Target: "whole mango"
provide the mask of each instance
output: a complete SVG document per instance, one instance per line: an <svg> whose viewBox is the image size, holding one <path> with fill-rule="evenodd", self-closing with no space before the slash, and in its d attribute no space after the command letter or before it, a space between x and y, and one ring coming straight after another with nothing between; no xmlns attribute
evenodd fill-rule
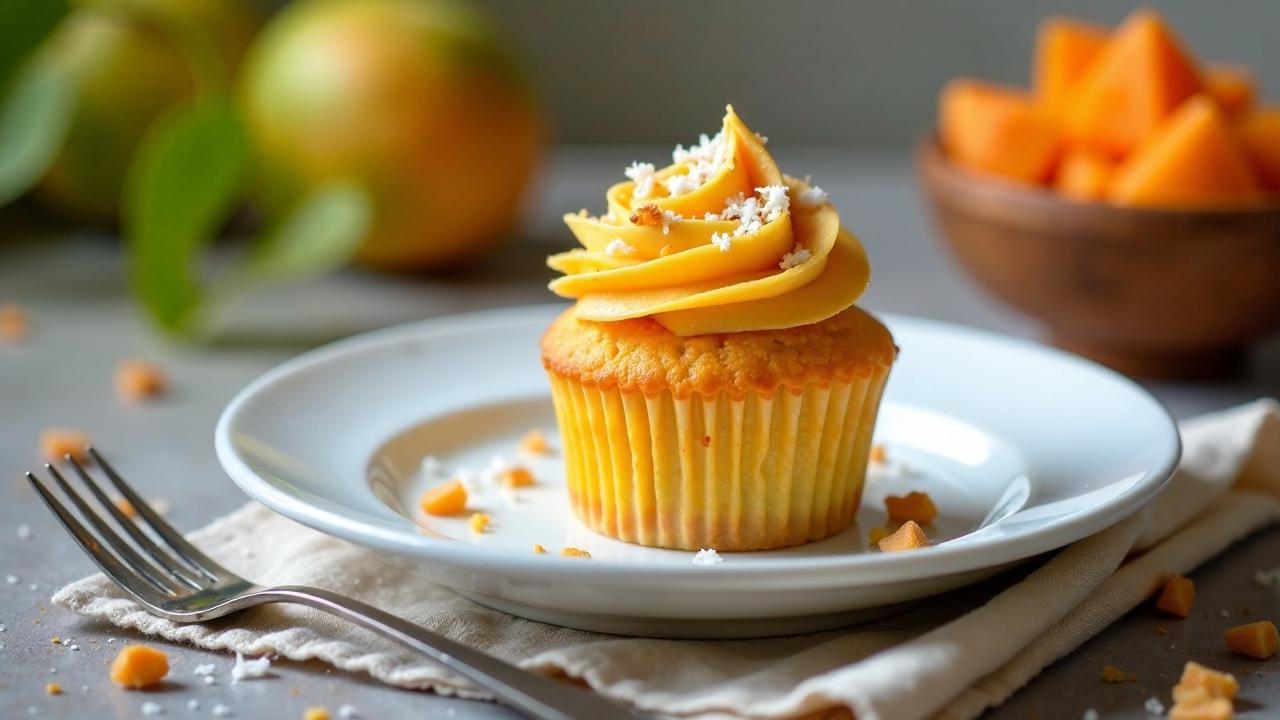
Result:
<svg viewBox="0 0 1280 720"><path fill-rule="evenodd" d="M543 139L541 116L529 83L487 18L468 5L440 0L302 0L285 8L270 24L246 59L239 95L245 124L259 161L257 196L268 209L281 209L315 186L337 180L357 181L370 193L375 209L373 226L357 255L361 263L386 269L427 269L455 265L483 255L502 239L517 217L521 199L535 167Z"/></svg>

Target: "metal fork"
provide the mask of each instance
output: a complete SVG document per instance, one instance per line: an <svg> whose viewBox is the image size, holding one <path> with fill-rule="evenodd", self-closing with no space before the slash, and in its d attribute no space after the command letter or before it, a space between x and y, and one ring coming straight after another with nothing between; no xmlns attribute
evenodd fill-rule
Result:
<svg viewBox="0 0 1280 720"><path fill-rule="evenodd" d="M92 446L87 451L118 492L135 508L139 522L132 521L110 500L97 481L69 454L65 459L91 493L130 540L124 538L72 488L55 467L46 463L46 470L92 528L92 532L30 472L25 475L48 508L107 576L154 615L185 623L207 621L266 603L291 603L305 605L351 621L421 653L493 693L503 703L533 718L564 720L641 717L589 691L525 671L359 601L321 589L296 586L265 587L249 582L205 556L148 506Z"/></svg>

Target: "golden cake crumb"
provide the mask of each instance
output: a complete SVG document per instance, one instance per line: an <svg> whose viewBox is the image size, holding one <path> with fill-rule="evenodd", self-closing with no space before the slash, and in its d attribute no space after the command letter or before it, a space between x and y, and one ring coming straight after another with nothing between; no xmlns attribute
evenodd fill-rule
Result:
<svg viewBox="0 0 1280 720"><path fill-rule="evenodd" d="M168 674L169 669L167 655L162 651L143 645L125 645L111 664L110 676L112 680L128 688L137 689L155 685Z"/></svg>
<svg viewBox="0 0 1280 720"><path fill-rule="evenodd" d="M539 430L530 430L530 431L524 435L520 442L520 450L526 453L536 455L546 455L550 453L550 447L546 435Z"/></svg>
<svg viewBox="0 0 1280 720"><path fill-rule="evenodd" d="M535 554L545 554L546 550L544 546L540 544L534 544L531 551Z"/></svg>
<svg viewBox="0 0 1280 720"><path fill-rule="evenodd" d="M1108 683L1116 683L1137 682L1137 676L1131 674L1112 665L1105 665L1102 670L1101 675L1102 681Z"/></svg>
<svg viewBox="0 0 1280 720"><path fill-rule="evenodd" d="M459 479L453 479L426 491L419 500L421 508L425 513L439 516L456 514L464 511L467 501L467 492L465 487Z"/></svg>
<svg viewBox="0 0 1280 720"><path fill-rule="evenodd" d="M629 219L634 225L645 226L658 225L662 223L663 217L663 213L654 202L642 204L633 209L633 213Z"/></svg>
<svg viewBox="0 0 1280 720"><path fill-rule="evenodd" d="M909 520L896 530L878 541L878 546L882 552L895 552L912 550L927 547L931 543L920 525L913 521Z"/></svg>
<svg viewBox="0 0 1280 720"><path fill-rule="evenodd" d="M29 319L25 308L17 304L11 303L2 303L0 307L0 344L20 342L26 338L29 328Z"/></svg>
<svg viewBox="0 0 1280 720"><path fill-rule="evenodd" d="M904 496L886 496L885 504L889 520L894 523L902 523L908 521L913 521L922 525L930 525L938 514L937 509L928 493L914 491Z"/></svg>
<svg viewBox="0 0 1280 720"><path fill-rule="evenodd" d="M134 402L144 400L163 394L168 389L168 380L161 367L143 360L129 359L120 362L116 369L115 386L117 393L123 400Z"/></svg>
<svg viewBox="0 0 1280 720"><path fill-rule="evenodd" d="M62 688L60 684L56 682L48 682L45 689L47 695L56 695L61 694Z"/></svg>
<svg viewBox="0 0 1280 720"><path fill-rule="evenodd" d="M1231 628L1225 631L1225 641L1229 650L1236 653L1263 660L1270 658L1280 649L1280 632L1272 621L1263 620Z"/></svg>
<svg viewBox="0 0 1280 720"><path fill-rule="evenodd" d="M69 455L78 461L82 462L87 460L88 435L82 431L71 429L50 428L43 431L40 436L39 445L41 453L51 461L58 461Z"/></svg>
<svg viewBox="0 0 1280 720"><path fill-rule="evenodd" d="M871 449L869 458L871 462L879 464L884 464L888 462L887 448L882 444L874 444Z"/></svg>
<svg viewBox="0 0 1280 720"><path fill-rule="evenodd" d="M329 714L326 707L317 706L315 707L311 707L306 709L303 715L303 720L329 720Z"/></svg>
<svg viewBox="0 0 1280 720"><path fill-rule="evenodd" d="M51 644L56 645L60 644L62 643L60 636L56 636L56 635L51 638Z"/></svg>
<svg viewBox="0 0 1280 720"><path fill-rule="evenodd" d="M1168 716L1169 720L1231 720L1234 710L1232 701L1221 698L1214 698L1191 704L1185 703L1177 703L1171 708Z"/></svg>
<svg viewBox="0 0 1280 720"><path fill-rule="evenodd" d="M1174 575L1167 578L1156 604L1157 609L1174 616L1185 618L1189 616L1194 605L1195 591L1193 580L1182 576Z"/></svg>
<svg viewBox="0 0 1280 720"><path fill-rule="evenodd" d="M469 520L469 526L472 532L479 534L484 533L492 520L487 514L481 513L474 513Z"/></svg>
<svg viewBox="0 0 1280 720"><path fill-rule="evenodd" d="M591 557L590 552L574 547L566 547L560 550L560 556L571 557L580 557L590 559Z"/></svg>
<svg viewBox="0 0 1280 720"><path fill-rule="evenodd" d="M535 484L536 480L532 473L526 468L518 466L504 470L499 474L499 482L502 487L513 488L529 486Z"/></svg>

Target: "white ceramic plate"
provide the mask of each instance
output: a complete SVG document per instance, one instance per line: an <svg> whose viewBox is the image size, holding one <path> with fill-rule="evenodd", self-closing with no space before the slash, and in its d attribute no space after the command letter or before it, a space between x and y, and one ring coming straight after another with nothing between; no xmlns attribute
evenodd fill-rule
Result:
<svg viewBox="0 0 1280 720"><path fill-rule="evenodd" d="M216 445L221 464L246 493L289 518L378 551L379 555L489 606L526 617L603 632L688 637L737 637L799 632L855 622L906 601L952 589L1098 531L1137 511L1163 487L1179 458L1179 437L1170 416L1150 395L1123 377L1081 359L1023 341L921 319L891 316L885 318L902 350L888 387L875 436L888 448L889 464L872 467L855 527L823 542L777 551L726 554L720 565L695 566L693 553L645 548L598 536L578 523L569 509L559 457L520 457L517 442L532 427L557 438L550 398L538 355L538 338L560 307L538 306L443 318L361 335L306 353L257 379L234 398L217 424ZM472 506L494 517L488 533L472 534L465 518L427 517L417 509L417 496L434 481L422 466L432 456L448 470L480 476L495 455L530 466L539 482L512 495L475 480ZM884 521L882 496L919 489L932 495L942 515L929 531L935 546L910 553L884 554L867 548L866 532ZM557 556L565 545L587 549L591 560ZM545 556L530 552L536 542L550 550Z"/></svg>

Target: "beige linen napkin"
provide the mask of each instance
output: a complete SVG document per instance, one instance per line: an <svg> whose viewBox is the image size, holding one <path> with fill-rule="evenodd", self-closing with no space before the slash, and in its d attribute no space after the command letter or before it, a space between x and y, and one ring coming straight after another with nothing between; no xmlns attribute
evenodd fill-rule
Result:
<svg viewBox="0 0 1280 720"><path fill-rule="evenodd" d="M1003 588L986 585L950 593L885 622L811 635L748 641L679 641L625 638L581 632L515 618L475 605L436 585L390 569L355 546L322 535L251 504L191 535L214 558L252 579L267 583L316 585L359 598L534 671L576 677L601 692L653 712L679 716L784 718L849 710L860 719L969 718L1006 699L1050 663L1068 653L1149 596L1168 573L1185 573L1247 534L1280 518L1280 404L1264 400L1183 424L1184 459L1171 487L1144 511L1103 532L1069 546L1024 577ZM53 601L85 615L173 640L249 654L275 653L294 660L320 659L345 670L363 671L389 684L480 697L485 695L435 666L371 635L309 609L286 606L267 607L209 625L179 625L148 615L99 574L60 589Z"/></svg>

